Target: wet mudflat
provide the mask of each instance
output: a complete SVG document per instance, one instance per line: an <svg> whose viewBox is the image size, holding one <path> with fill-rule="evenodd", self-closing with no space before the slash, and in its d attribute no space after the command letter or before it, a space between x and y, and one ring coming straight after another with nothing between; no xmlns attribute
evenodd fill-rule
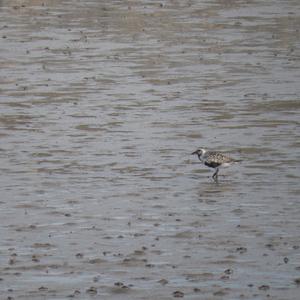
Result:
<svg viewBox="0 0 300 300"><path fill-rule="evenodd" d="M0 130L0 289L1 299L264 299L299 299L300 279L299 127L300 89L299 72L300 10L298 1L216 1L84 1L34 0L15 1L1 0L0 5ZM211 179L212 171L205 168L190 153L200 146L227 152L244 163L221 172L218 184Z"/></svg>

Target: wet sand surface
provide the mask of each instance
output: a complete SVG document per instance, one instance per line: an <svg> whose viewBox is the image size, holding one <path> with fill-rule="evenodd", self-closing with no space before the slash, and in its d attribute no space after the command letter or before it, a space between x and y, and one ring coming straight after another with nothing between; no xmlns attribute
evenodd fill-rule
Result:
<svg viewBox="0 0 300 300"><path fill-rule="evenodd" d="M252 1L240 0L174 1L57 1L15 1L1 0L0 5L0 217L0 291L1 299L233 299L299 299L300 283L300 236L299 169L300 47L300 9L298 0ZM221 172L218 184L211 179L212 171L204 167L190 153L200 146L223 151L244 162Z"/></svg>

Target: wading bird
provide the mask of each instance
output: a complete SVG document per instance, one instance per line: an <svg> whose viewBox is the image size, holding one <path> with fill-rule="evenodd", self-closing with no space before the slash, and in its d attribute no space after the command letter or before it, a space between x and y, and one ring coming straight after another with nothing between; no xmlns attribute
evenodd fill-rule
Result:
<svg viewBox="0 0 300 300"><path fill-rule="evenodd" d="M215 171L212 177L215 181L217 180L218 176L219 169L222 168L230 166L235 163L242 161L240 160L236 160L230 157L219 152L212 151L208 151L202 148L198 149L191 154L193 155L197 155L199 159L202 163L208 167L215 169Z"/></svg>

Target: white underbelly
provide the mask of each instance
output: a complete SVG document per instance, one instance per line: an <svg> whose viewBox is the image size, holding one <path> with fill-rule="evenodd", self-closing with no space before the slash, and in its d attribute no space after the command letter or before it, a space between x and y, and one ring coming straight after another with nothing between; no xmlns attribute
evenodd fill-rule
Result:
<svg viewBox="0 0 300 300"><path fill-rule="evenodd" d="M232 163L223 163L223 164L218 167L220 168L224 168L228 167L232 165Z"/></svg>

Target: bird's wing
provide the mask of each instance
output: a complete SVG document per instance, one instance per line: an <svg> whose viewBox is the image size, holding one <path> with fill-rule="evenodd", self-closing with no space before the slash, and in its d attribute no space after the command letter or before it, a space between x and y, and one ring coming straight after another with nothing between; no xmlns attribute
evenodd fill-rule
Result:
<svg viewBox="0 0 300 300"><path fill-rule="evenodd" d="M228 156L225 155L221 153L215 152L209 152L206 158L206 162L208 163L212 163L219 164L233 162L234 160Z"/></svg>

